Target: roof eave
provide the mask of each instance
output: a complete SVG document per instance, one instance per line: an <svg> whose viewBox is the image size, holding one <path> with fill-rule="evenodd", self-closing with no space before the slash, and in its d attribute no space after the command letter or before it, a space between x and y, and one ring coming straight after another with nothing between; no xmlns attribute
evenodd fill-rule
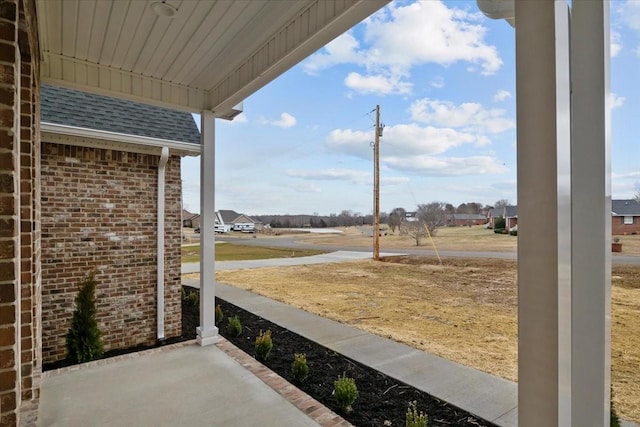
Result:
<svg viewBox="0 0 640 427"><path fill-rule="evenodd" d="M51 142L65 143L73 145L87 146L97 148L114 148L114 144L128 151L141 152L145 153L158 151L165 146L173 153L185 156L196 156L200 154L200 145L192 143L140 136L71 126L51 123L41 122L41 130L44 140Z"/></svg>

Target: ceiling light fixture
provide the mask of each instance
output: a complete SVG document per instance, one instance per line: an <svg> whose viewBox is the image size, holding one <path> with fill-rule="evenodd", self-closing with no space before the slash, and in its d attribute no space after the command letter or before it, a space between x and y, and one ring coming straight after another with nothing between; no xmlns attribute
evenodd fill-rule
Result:
<svg viewBox="0 0 640 427"><path fill-rule="evenodd" d="M159 2L155 2L151 4L151 8L156 15L164 17L170 17L168 18L174 17L177 12L177 8L167 3L166 0Z"/></svg>

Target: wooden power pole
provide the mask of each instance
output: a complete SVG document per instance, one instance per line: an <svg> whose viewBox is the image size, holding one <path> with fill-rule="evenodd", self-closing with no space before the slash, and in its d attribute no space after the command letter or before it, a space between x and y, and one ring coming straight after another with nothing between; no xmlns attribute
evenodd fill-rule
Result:
<svg viewBox="0 0 640 427"><path fill-rule="evenodd" d="M374 216L373 225L374 247L373 259L377 262L380 258L380 214L379 193L380 189L379 186L380 182L379 177L379 146L382 130L380 126L380 106L376 104L376 120L375 131L374 154L374 211L373 218Z"/></svg>

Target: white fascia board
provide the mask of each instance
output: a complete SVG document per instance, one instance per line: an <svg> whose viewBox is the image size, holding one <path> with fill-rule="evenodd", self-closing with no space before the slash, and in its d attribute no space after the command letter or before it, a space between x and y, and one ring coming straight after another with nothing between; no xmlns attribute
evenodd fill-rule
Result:
<svg viewBox="0 0 640 427"><path fill-rule="evenodd" d="M143 152L154 151L160 151L163 147L167 147L170 151L185 155L196 156L200 154L200 145L191 143L139 136L99 130L42 122L41 127L42 134L51 134L71 137L68 142L72 143L72 145L80 145L76 142L79 140L86 142L86 145L100 148L101 141L104 141L102 148L111 148L108 143L115 143L124 144L133 148L137 147L143 148ZM73 143L72 139L75 139L76 143Z"/></svg>

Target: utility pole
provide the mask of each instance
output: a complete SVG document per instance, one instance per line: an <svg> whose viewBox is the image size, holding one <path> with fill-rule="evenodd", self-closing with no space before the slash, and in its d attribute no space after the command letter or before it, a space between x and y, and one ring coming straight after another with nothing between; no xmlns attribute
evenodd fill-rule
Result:
<svg viewBox="0 0 640 427"><path fill-rule="evenodd" d="M379 193L380 189L379 186L380 182L379 177L379 149L380 137L382 133L382 129L380 125L380 106L376 104L376 120L375 131L374 154L374 222L373 226L374 244L373 260L378 261L380 258L380 214Z"/></svg>

